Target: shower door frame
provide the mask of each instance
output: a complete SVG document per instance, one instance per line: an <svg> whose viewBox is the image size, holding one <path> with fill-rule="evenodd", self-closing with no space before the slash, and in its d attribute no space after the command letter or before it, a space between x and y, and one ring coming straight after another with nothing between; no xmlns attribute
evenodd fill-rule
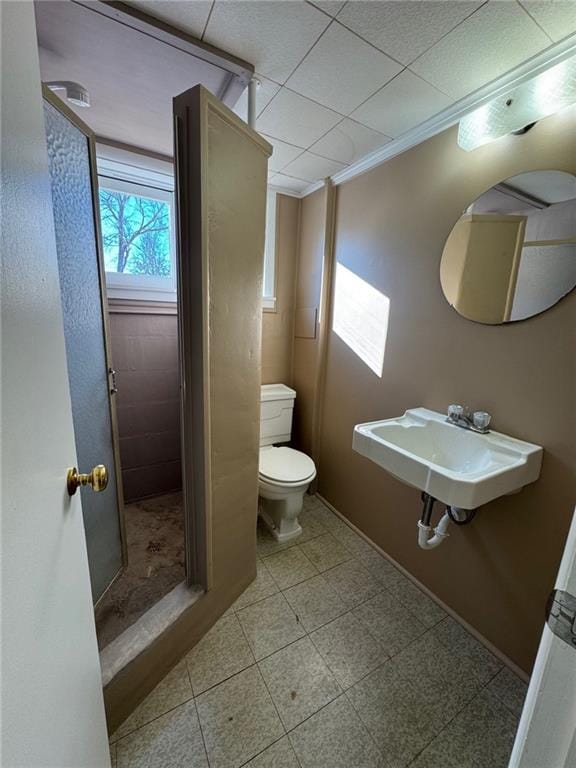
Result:
<svg viewBox="0 0 576 768"><path fill-rule="evenodd" d="M103 344L107 371L111 371L113 367L110 349L109 316L102 242L99 202L99 192L96 162L96 138L94 132L57 96L46 85L42 84L42 98L58 111L86 137L89 162L96 251L98 260L99 291L102 317ZM128 554L120 457L118 424L116 406L111 387L108 385L108 397L116 480L116 494L119 518L122 560L122 566L95 603L94 608L100 603L110 588L124 571L128 563Z"/></svg>

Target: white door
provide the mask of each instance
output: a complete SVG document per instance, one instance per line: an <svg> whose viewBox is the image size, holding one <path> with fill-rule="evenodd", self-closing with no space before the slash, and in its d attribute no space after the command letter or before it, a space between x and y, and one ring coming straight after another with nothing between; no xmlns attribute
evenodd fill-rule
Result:
<svg viewBox="0 0 576 768"><path fill-rule="evenodd" d="M1 765L6 768L103 768L110 765L80 494L70 498L66 491L67 468L76 464L76 458L64 339L33 6L31 2L1 2L1 241L2 457L1 511L2 515L2 660Z"/></svg>
<svg viewBox="0 0 576 768"><path fill-rule="evenodd" d="M554 600L549 609L550 617L544 628L510 762L508 768L576 768L576 516L575 512L555 586ZM557 633L552 631L551 627L557 627Z"/></svg>

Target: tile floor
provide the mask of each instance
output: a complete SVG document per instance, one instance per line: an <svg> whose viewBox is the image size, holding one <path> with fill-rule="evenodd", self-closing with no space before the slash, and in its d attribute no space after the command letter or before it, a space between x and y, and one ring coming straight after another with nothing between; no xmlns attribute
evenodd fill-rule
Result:
<svg viewBox="0 0 576 768"><path fill-rule="evenodd" d="M303 535L289 546L280 546L263 528L258 530L258 577L200 643L167 676L111 738L111 754L114 768L389 768L506 768L526 690L524 683L315 497L307 497L302 517Z"/></svg>

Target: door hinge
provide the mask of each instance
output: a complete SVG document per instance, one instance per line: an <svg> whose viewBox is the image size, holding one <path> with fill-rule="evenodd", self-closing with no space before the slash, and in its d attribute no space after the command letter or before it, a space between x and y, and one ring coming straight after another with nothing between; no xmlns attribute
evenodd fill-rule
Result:
<svg viewBox="0 0 576 768"><path fill-rule="evenodd" d="M116 370L109 366L108 371L109 375L111 378L110 394L116 394L118 391L116 380Z"/></svg>
<svg viewBox="0 0 576 768"><path fill-rule="evenodd" d="M554 590L550 595L547 605L546 614L548 626L554 634L576 650L576 596L561 590Z"/></svg>

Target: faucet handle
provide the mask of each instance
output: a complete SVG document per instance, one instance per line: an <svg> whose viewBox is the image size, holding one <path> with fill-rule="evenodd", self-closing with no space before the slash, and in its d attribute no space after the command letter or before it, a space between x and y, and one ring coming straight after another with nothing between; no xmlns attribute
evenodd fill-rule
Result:
<svg viewBox="0 0 576 768"><path fill-rule="evenodd" d="M473 421L474 427L482 431L488 431L488 427L490 423L491 419L491 414L484 412L478 411L473 413Z"/></svg>
<svg viewBox="0 0 576 768"><path fill-rule="evenodd" d="M448 406L447 413L449 421L450 420L456 421L463 416L464 410L463 406L458 404L452 404Z"/></svg>

